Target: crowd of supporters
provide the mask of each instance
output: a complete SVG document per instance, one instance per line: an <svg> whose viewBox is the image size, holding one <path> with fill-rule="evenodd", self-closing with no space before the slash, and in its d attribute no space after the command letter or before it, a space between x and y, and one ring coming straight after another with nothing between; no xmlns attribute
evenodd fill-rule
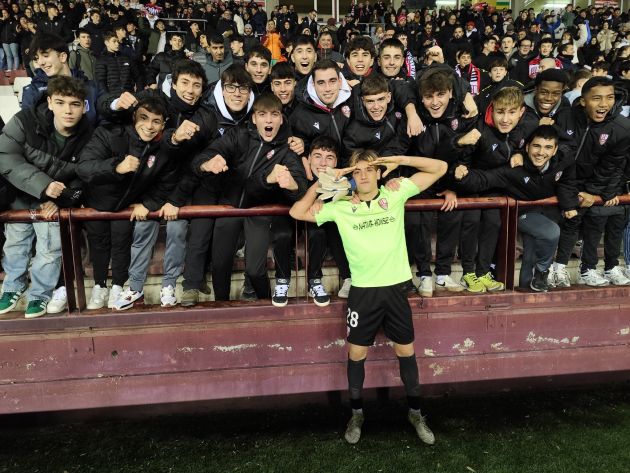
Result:
<svg viewBox="0 0 630 473"><path fill-rule="evenodd" d="M95 279L87 309L127 309L140 302L160 222L146 219L149 211L159 211L167 226L161 306L195 306L201 293L214 293L215 300L229 300L234 255L244 246L246 279L243 297L269 299L277 306L287 305L294 254L294 226L290 217L177 218L180 207L192 204L227 204L240 208L273 203L292 205L330 168L346 168L356 150L372 149L382 156L427 156L447 162L447 175L417 197L444 199L440 212L407 213L405 223L409 260L416 267L420 285L408 288L430 298L434 290L480 293L505 289L492 275L501 222L498 210L457 211L458 197L508 195L524 201L558 196L559 207L527 208L518 219L524 247L519 285L538 292L572 285L567 266L578 237L584 242L577 282L591 286L630 285L630 272L618 263L623 239L630 240L628 217L617 196L628 192L630 45L628 15L616 8L504 11L466 6L459 10L415 11L367 1L353 4L345 18L319 23L316 10L300 18L292 5L280 5L269 13L254 2L159 2L147 5L98 2L3 2L0 24L1 64L8 76L23 66L34 79L23 91L22 110L4 126L0 139L1 201L5 209L40 209L50 217L61 207L89 207L108 212L133 207L131 220L86 222L85 227ZM12 311L29 286L27 318L63 311L66 306L58 224L53 222L5 224L4 279L0 313ZM322 265L327 253L333 256L340 273L339 297L347 297L353 277L335 224L308 227L308 287L317 306L331 301L322 281ZM382 182L393 191L413 170L400 167ZM271 246L276 265L273 291L267 273L267 253ZM597 245L604 234L604 273L597 272ZM460 281L450 276L456 252L464 270ZM180 275L184 289L179 302L174 292ZM430 237L436 224L435 265ZM598 195L606 205L592 206ZM211 270L211 289L204 276Z"/></svg>

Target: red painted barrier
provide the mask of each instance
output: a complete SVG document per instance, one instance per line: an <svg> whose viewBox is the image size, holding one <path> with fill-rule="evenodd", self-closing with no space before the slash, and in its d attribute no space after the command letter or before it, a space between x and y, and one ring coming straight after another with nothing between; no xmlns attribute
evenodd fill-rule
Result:
<svg viewBox="0 0 630 473"><path fill-rule="evenodd" d="M70 311L69 316L50 316L34 320L12 317L0 321L0 413L11 413L76 409L340 390L346 389L345 301L336 299L326 308L319 308L301 298L280 309L272 307L267 301L255 302L206 303L191 309L150 308L121 313ZM594 289L574 288L542 294L508 291L499 294L438 296L430 298L411 297L421 381L427 392L440 393L480 386L485 390L510 389L514 384L532 386L569 379L576 384L606 376L626 380L630 371L630 288L610 287ZM79 222L99 218L128 218L130 213L101 214L89 209L62 210L58 217L62 231L64 267L69 294L82 287ZM516 219L519 206L556 204L554 200L526 204L505 198L487 199L461 199L459 208L501 208L504 214L500 262L508 284L513 284ZM387 340L380 337L369 355L366 387L400 386L397 362ZM242 210L222 207L183 207L181 217L286 214L287 209L275 206ZM39 216L20 211L0 214L0 221L30 221ZM442 200L408 202L409 210L437 210ZM75 306L84 304L85 294L79 289Z"/></svg>

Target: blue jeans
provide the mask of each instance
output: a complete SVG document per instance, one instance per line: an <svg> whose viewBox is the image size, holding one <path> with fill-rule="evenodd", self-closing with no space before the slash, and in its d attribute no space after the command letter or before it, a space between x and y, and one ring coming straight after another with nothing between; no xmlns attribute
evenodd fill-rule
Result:
<svg viewBox="0 0 630 473"><path fill-rule="evenodd" d="M7 70L17 70L20 64L19 47L18 43L2 43L3 50L6 57Z"/></svg>
<svg viewBox="0 0 630 473"><path fill-rule="evenodd" d="M158 237L159 227L159 222L152 220L135 222L129 272L129 289L139 292L143 290L154 247ZM189 221L180 219L166 222L166 247L164 257L164 275L162 287L172 286L176 288L176 281L183 272L186 248L186 237Z"/></svg>
<svg viewBox="0 0 630 473"><path fill-rule="evenodd" d="M18 292L27 288L29 264L32 258L31 271L31 286L28 296L28 301L39 300L47 301L51 299L52 293L56 286L61 271L61 246L59 224L55 222L37 222L33 223L5 223L5 235L6 241L4 245L2 264L6 274L3 285L3 292ZM36 239L35 256L31 258L32 242Z"/></svg>
<svg viewBox="0 0 630 473"><path fill-rule="evenodd" d="M557 248L560 235L560 228L558 224L543 214L534 212L530 212L521 215L518 220L518 231L521 233L523 241L523 254L521 268L519 276L519 286L528 288L533 276L534 268L541 272L547 271L553 262L553 258Z"/></svg>

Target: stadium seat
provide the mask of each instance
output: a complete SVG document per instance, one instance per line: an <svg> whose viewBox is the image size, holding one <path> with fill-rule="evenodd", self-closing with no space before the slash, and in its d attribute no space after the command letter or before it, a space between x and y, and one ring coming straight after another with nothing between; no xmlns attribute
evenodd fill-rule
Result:
<svg viewBox="0 0 630 473"><path fill-rule="evenodd" d="M29 77L16 77L13 86L13 91L17 94L18 102L21 103L22 101L22 96L23 88L28 85L30 84L32 79Z"/></svg>
<svg viewBox="0 0 630 473"><path fill-rule="evenodd" d="M14 114L20 111L20 106L18 100L14 95L6 96L0 96L0 115L5 123L6 123L11 119Z"/></svg>

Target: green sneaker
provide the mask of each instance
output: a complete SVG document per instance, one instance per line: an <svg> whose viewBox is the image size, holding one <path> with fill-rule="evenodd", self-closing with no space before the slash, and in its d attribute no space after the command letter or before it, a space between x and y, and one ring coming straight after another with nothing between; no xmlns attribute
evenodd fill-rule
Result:
<svg viewBox="0 0 630 473"><path fill-rule="evenodd" d="M467 273L462 276L461 282L466 288L469 292L476 293L483 293L487 291L485 286L476 275L473 271L472 273Z"/></svg>
<svg viewBox="0 0 630 473"><path fill-rule="evenodd" d="M199 290L194 289L183 290L180 305L183 307L191 307L197 304L199 300Z"/></svg>
<svg viewBox="0 0 630 473"><path fill-rule="evenodd" d="M484 275L478 278L484 286L486 290L491 292L496 291L500 291L504 290L504 285L502 282L496 281L493 277L491 272L489 272Z"/></svg>
<svg viewBox="0 0 630 473"><path fill-rule="evenodd" d="M29 319L32 318L36 318L46 314L47 302L43 300L33 300L28 302L27 308L25 312L25 318Z"/></svg>
<svg viewBox="0 0 630 473"><path fill-rule="evenodd" d="M20 298L23 294L24 290L14 292L3 292L0 298L0 314L4 314L13 310L17 305Z"/></svg>

